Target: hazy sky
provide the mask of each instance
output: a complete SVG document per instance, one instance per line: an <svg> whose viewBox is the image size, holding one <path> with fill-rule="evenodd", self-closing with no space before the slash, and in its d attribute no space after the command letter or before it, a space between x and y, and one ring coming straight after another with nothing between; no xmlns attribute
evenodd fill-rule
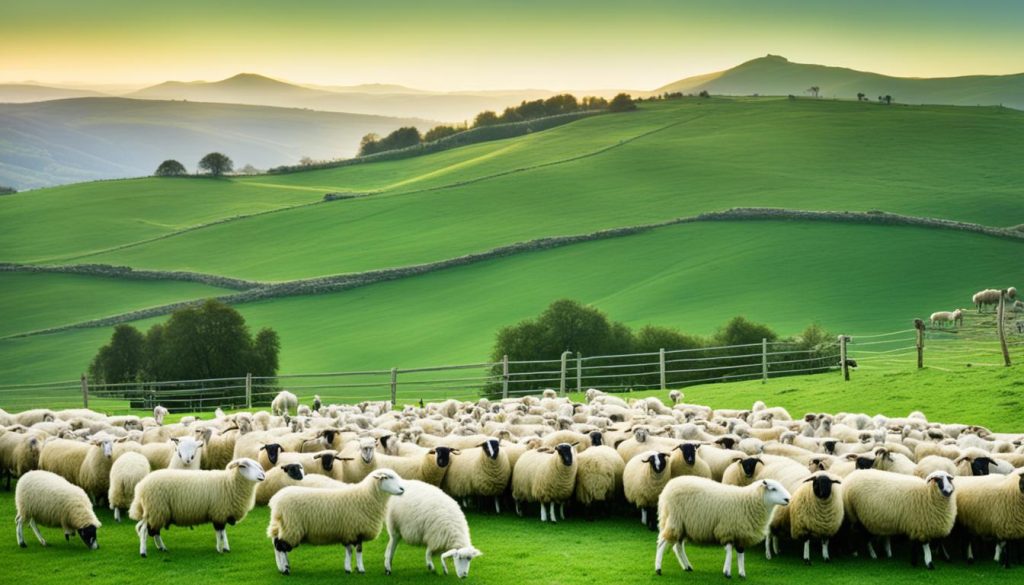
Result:
<svg viewBox="0 0 1024 585"><path fill-rule="evenodd" d="M555 89L616 88L650 89L685 76L720 70L768 53L783 55L793 61L843 66L895 75L924 77L1024 72L1024 0L486 0L179 0L167 3L144 0L0 0L0 82L31 80L55 83L148 83L168 80L220 79L244 71L300 82L328 84L397 83L430 89L543 88Z"/></svg>

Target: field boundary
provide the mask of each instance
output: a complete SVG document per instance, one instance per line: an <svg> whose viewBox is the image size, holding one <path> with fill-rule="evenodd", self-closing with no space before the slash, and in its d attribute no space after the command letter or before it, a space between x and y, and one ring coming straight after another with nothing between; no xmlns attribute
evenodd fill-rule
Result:
<svg viewBox="0 0 1024 585"><path fill-rule="evenodd" d="M484 251L428 263L272 283L229 278L206 274L181 271L167 272L97 264L60 266L0 263L0 272L26 271L82 274L109 277L160 280L183 280L221 286L241 291L237 293L214 297L226 303L239 304L291 296L301 296L337 292L528 252L552 249L579 243L634 235L681 224L723 221L813 221L913 227L950 230L1024 241L1024 232L951 220L915 217L879 211L860 212L791 210L776 208L734 208L729 210L706 213L648 224L607 229L584 234L546 237L497 247ZM75 329L102 327L169 314L177 309L202 303L204 299L192 299L65 325L4 336L0 339L21 338Z"/></svg>

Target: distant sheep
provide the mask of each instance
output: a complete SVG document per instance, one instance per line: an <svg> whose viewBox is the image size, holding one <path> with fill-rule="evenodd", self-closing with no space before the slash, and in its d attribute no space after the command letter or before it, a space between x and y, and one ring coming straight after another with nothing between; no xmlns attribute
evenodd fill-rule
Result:
<svg viewBox="0 0 1024 585"><path fill-rule="evenodd" d="M980 313L987 306L995 306L999 303L1001 295L1001 291L996 289L986 289L975 293L972 297L972 301Z"/></svg>
<svg viewBox="0 0 1024 585"><path fill-rule="evenodd" d="M963 326L963 310L959 308L953 311L939 311L935 312L930 315L930 322L932 327L941 327L947 324L952 324L955 326Z"/></svg>
<svg viewBox="0 0 1024 585"><path fill-rule="evenodd" d="M286 416L297 410L298 400L295 394L288 391L281 391L276 395L271 404L272 413L276 416Z"/></svg>
<svg viewBox="0 0 1024 585"><path fill-rule="evenodd" d="M15 495L16 517L16 532L18 544L23 548L27 546L23 534L23 525L26 520L42 546L48 546L38 528L37 523L48 527L62 527L66 538L73 532L77 532L87 547L94 550L98 548L97 531L101 524L93 512L91 503L84 490L72 484L60 476L50 472L38 470L26 473L18 482Z"/></svg>
<svg viewBox="0 0 1024 585"><path fill-rule="evenodd" d="M436 552L442 552L440 559L444 573L449 574L445 560L452 559L457 576L462 579L468 576L471 560L483 554L471 544L468 522L456 501L435 486L417 480L407 480L402 483L406 491L398 498L390 498L387 507L386 523L389 539L385 554L385 574L390 575L392 571L392 564L399 541L403 540L412 545L422 545L426 547L426 563L428 571L435 572L432 556Z"/></svg>

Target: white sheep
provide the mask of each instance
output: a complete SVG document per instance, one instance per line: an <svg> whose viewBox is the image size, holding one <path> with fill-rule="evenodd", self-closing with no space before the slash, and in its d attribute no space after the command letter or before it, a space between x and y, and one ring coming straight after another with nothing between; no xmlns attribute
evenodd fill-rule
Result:
<svg viewBox="0 0 1024 585"><path fill-rule="evenodd" d="M26 520L42 546L48 545L38 529L37 523L49 527L62 527L66 538L76 531L87 547L94 550L98 548L97 531L101 524L93 512L90 500L83 490L55 473L38 470L25 473L18 482L15 495L16 517L16 533L19 546L26 547L23 531L23 525Z"/></svg>
<svg viewBox="0 0 1024 585"><path fill-rule="evenodd" d="M113 510L115 521L121 522L121 509L128 510L134 497L135 487L151 470L148 459L140 453L128 452L123 454L114 461L109 472L109 480L108 499L109 507Z"/></svg>
<svg viewBox="0 0 1024 585"><path fill-rule="evenodd" d="M333 489L318 489L295 486L284 488L270 500L270 520L267 532L273 543L278 569L283 574L291 574L287 553L302 543L317 544L342 543L346 548L345 571L350 574L352 568L352 548L356 550L356 568L359 573L365 572L362 560L362 543L377 538L383 526L389 498L393 495L401 496L405 489L403 480L391 469L379 469L370 473L358 484L349 484Z"/></svg>
<svg viewBox="0 0 1024 585"><path fill-rule="evenodd" d="M288 391L283 390L276 395L271 404L272 413L276 416L285 416L296 410L298 405L298 400L295 394Z"/></svg>
<svg viewBox="0 0 1024 585"><path fill-rule="evenodd" d="M656 530L656 516L655 512L659 497L664 487L672 478L669 469L669 453L654 451L647 451L631 459L625 466L623 473L623 484L625 497L628 502L633 504L641 510L641 522L646 525L652 530Z"/></svg>
<svg viewBox="0 0 1024 585"><path fill-rule="evenodd" d="M433 573L435 569L432 559L433 552L442 552L440 558L444 574L449 574L445 560L451 558L458 578L468 577L471 560L483 554L472 545L467 521L456 501L435 486L416 480L404 480L405 491L400 498L390 498L387 507L386 523L389 539L385 554L385 574L390 575L392 571L392 564L399 541L426 547L426 567Z"/></svg>
<svg viewBox="0 0 1024 585"><path fill-rule="evenodd" d="M137 485L129 516L138 521L136 528L140 543L140 556L147 557L147 536L152 536L159 550L167 551L160 535L160 530L170 525L189 526L212 523L216 533L216 547L218 552L230 551L225 527L240 522L253 507L256 483L265 479L265 474L260 464L251 458L232 461L223 471L187 470L160 470L150 473Z"/></svg>
<svg viewBox="0 0 1024 585"><path fill-rule="evenodd" d="M807 564L811 564L810 546L812 537L821 540L823 561L830 562L829 541L840 530L844 517L844 504L840 479L821 471L809 477L793 492L789 507L790 536L797 541L804 540L803 560Z"/></svg>
<svg viewBox="0 0 1024 585"><path fill-rule="evenodd" d="M702 477L685 476L670 480L659 498L658 511L660 532L655 557L655 572L660 575L665 548L671 543L682 568L686 571L693 570L685 551L685 541L724 545L726 554L723 572L726 577L732 577L732 549L737 551L737 565L739 576L745 578L745 549L765 539L774 506L789 504L790 494L778 481L762 480L745 487L723 485Z"/></svg>
<svg viewBox="0 0 1024 585"><path fill-rule="evenodd" d="M952 497L954 491L953 478L945 472L935 471L924 480L915 476L892 473L872 469L855 471L846 477L844 488L844 500L845 512L852 525L861 525L870 535L885 537L886 555L892 557L889 536L904 535L922 544L925 564L928 569L934 569L929 541L947 537L952 530L956 516L956 499ZM869 539L867 545L871 558L878 558Z"/></svg>
<svg viewBox="0 0 1024 585"><path fill-rule="evenodd" d="M521 516L520 501L539 502L541 506L541 521L548 521L546 506L550 508L550 522L556 522L555 503L563 503L572 496L578 467L574 446L562 442L553 449L544 447L524 453L517 462L512 475L512 493L516 506L516 513Z"/></svg>
<svg viewBox="0 0 1024 585"><path fill-rule="evenodd" d="M590 511L593 504L603 502L611 502L621 490L625 464L616 450L608 446L598 445L589 448L577 454L577 471L576 484L574 490L574 500L586 507Z"/></svg>
<svg viewBox="0 0 1024 585"><path fill-rule="evenodd" d="M93 446L85 442L62 439L54 439L46 442L42 447L39 458L39 469L52 472L75 484L78 484L78 474L86 457Z"/></svg>
<svg viewBox="0 0 1024 585"><path fill-rule="evenodd" d="M16 432L12 429L4 430L0 429L0 476L6 475L6 489L10 490L12 477L18 477L38 467L38 462L45 435L34 432L28 432L24 433Z"/></svg>
<svg viewBox="0 0 1024 585"><path fill-rule="evenodd" d="M999 303L1001 295L1001 291L997 289L985 289L976 293L972 297L972 301L980 312L988 305L996 306Z"/></svg>
<svg viewBox="0 0 1024 585"><path fill-rule="evenodd" d="M443 490L455 498L465 499L471 497L493 497L496 512L500 512L500 495L507 489L512 470L507 453L501 447L500 440L491 438L484 441L478 447L462 450L455 456L451 458L448 470L444 475L440 485Z"/></svg>
<svg viewBox="0 0 1024 585"><path fill-rule="evenodd" d="M109 487L109 479L110 471L113 461L113 440L106 436L96 436L91 442L91 446L81 464L76 483L83 488L93 501L98 503L101 499L106 498Z"/></svg>
<svg viewBox="0 0 1024 585"><path fill-rule="evenodd" d="M198 441L189 437L175 438L171 440L175 445L174 454L167 469L186 470L197 470L201 469L202 449L204 445L203 441Z"/></svg>
<svg viewBox="0 0 1024 585"><path fill-rule="evenodd" d="M155 421L158 426L162 426L164 418L169 414L168 409L160 405L155 405L153 412L153 417Z"/></svg>
<svg viewBox="0 0 1024 585"><path fill-rule="evenodd" d="M1024 470L1017 470L1012 474L1005 476L963 477L955 479L956 489L957 525L961 526L972 536L996 540L996 562L1001 556L1005 567L1009 567L1010 555L1005 551L1006 541L1024 539ZM973 561L973 548L968 541L967 556L969 562Z"/></svg>
<svg viewBox="0 0 1024 585"><path fill-rule="evenodd" d="M255 499L256 505L267 505L274 495L286 487L295 486L318 488L334 488L346 484L324 475L312 474L307 475L301 463L292 463L273 468L267 472L265 480L258 484Z"/></svg>
<svg viewBox="0 0 1024 585"><path fill-rule="evenodd" d="M943 325L951 323L955 326L962 326L963 322L963 310L959 308L953 311L939 311L935 312L930 315L930 322L933 327L937 326L942 327Z"/></svg>

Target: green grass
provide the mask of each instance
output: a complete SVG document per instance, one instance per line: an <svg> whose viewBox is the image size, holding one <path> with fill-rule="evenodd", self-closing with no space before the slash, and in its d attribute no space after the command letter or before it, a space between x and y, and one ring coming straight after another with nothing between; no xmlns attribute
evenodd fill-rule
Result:
<svg viewBox="0 0 1024 585"><path fill-rule="evenodd" d="M607 312L610 317L636 327L651 323L679 328L689 333L708 334L737 314L768 324L783 334L796 334L814 320L837 333L865 334L909 328L914 317L969 304L971 294L985 282L1012 282L1015 266L1005 260L1020 254L1020 243L977 235L921 228L790 222L718 222L667 227L643 234L523 254L332 294L283 298L238 306L252 329L271 326L282 335L281 373L297 373L413 367L486 361L498 328L538 314L555 298L575 298ZM12 381L29 382L76 378L109 335L109 328L0 341L0 368Z"/></svg>
<svg viewBox="0 0 1024 585"><path fill-rule="evenodd" d="M85 321L181 300L214 296L231 292L220 288L191 282L134 280L80 275L14 272L2 272L0 276L0 302L4 317L0 322L0 337Z"/></svg>

